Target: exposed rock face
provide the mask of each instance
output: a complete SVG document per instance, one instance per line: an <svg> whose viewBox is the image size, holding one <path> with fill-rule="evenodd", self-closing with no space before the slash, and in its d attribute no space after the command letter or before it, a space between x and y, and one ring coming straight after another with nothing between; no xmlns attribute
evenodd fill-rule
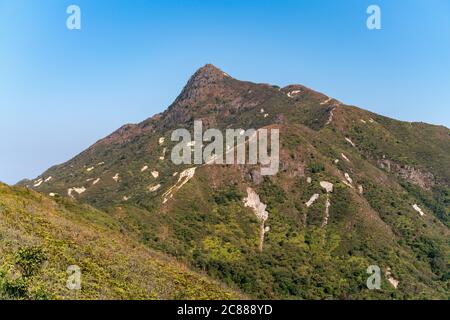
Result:
<svg viewBox="0 0 450 320"><path fill-rule="evenodd" d="M315 201L319 198L320 195L319 194L315 194L308 200L309 201L305 203L306 207L308 207L308 208L313 205Z"/></svg>
<svg viewBox="0 0 450 320"><path fill-rule="evenodd" d="M396 167L398 170L399 175L404 179L412 183L413 184L420 186L421 188L429 190L435 183L433 174L415 168L411 166L407 166L403 167Z"/></svg>
<svg viewBox="0 0 450 320"><path fill-rule="evenodd" d="M332 123L334 116L334 112L336 107L332 107L329 112L329 117L326 123L326 125L328 125Z"/></svg>
<svg viewBox="0 0 450 320"><path fill-rule="evenodd" d="M321 226L323 227L327 226L329 218L329 210L331 206L330 194L329 193L333 192L333 184L329 182L325 181L321 181L320 183L321 187L325 189L327 193L327 197L325 206L325 210L324 219Z"/></svg>
<svg viewBox="0 0 450 320"><path fill-rule="evenodd" d="M72 188L69 188L67 192L68 196L73 197L73 194L71 193L75 192L79 194L79 195L85 192L86 190L86 188L84 187L76 187Z"/></svg>
<svg viewBox="0 0 450 320"><path fill-rule="evenodd" d="M321 227L323 227L327 226L329 218L329 208L331 207L331 203L328 193L327 196L325 207L325 212L324 219L322 223Z"/></svg>
<svg viewBox="0 0 450 320"><path fill-rule="evenodd" d="M347 136L345 139L348 143L354 147L356 147L355 143L349 138Z"/></svg>
<svg viewBox="0 0 450 320"><path fill-rule="evenodd" d="M341 153L342 158L346 161L349 162L350 162L349 158L343 153Z"/></svg>
<svg viewBox="0 0 450 320"><path fill-rule="evenodd" d="M305 86L297 84L292 84L280 89L282 92L286 94L286 96L294 100L300 100L305 98L305 96L311 96L318 100L323 100L327 99L327 96L321 93L315 91Z"/></svg>
<svg viewBox="0 0 450 320"><path fill-rule="evenodd" d="M353 180L348 173L345 173L344 175L346 179L348 182L348 183L352 184L353 182Z"/></svg>
<svg viewBox="0 0 450 320"><path fill-rule="evenodd" d="M360 195L363 195L364 191L364 189L363 185L358 185L358 191Z"/></svg>
<svg viewBox="0 0 450 320"><path fill-rule="evenodd" d="M164 204L171 198L172 198L174 193L180 189L188 182L194 177L197 168L196 167L192 167L192 168L187 169L180 173L178 179L177 183L168 189L163 195L163 204Z"/></svg>
<svg viewBox="0 0 450 320"><path fill-rule="evenodd" d="M429 172L419 169L409 165L405 165L403 166L393 162L393 161L387 159L383 159L378 161L378 165L383 169L389 172L396 174L405 180L426 190L430 190L435 184L435 179L434 175Z"/></svg>
<svg viewBox="0 0 450 320"><path fill-rule="evenodd" d="M157 171L152 171L151 174L155 179L159 177L159 172Z"/></svg>
<svg viewBox="0 0 450 320"><path fill-rule="evenodd" d="M321 181L320 183L321 187L325 189L327 193L329 193L333 191L333 184L329 182L325 181Z"/></svg>
<svg viewBox="0 0 450 320"><path fill-rule="evenodd" d="M265 222L268 218L268 213L266 210L266 204L262 203L258 194L251 188L247 188L247 196L244 200L244 205L253 209L254 212L259 221Z"/></svg>
<svg viewBox="0 0 450 320"><path fill-rule="evenodd" d="M203 100L207 97L213 95L219 95L222 90L220 83L225 77L229 77L225 73L211 64L208 64L198 70L191 78L188 82L183 90L175 102L181 106L188 106Z"/></svg>
<svg viewBox="0 0 450 320"><path fill-rule="evenodd" d="M212 110L220 111L222 117L228 116L237 109L255 107L263 101L261 96L255 99L254 86L247 83L240 83L222 71L211 64L207 64L196 72L190 79L180 94L174 102L164 114L162 121L165 125L169 127L175 124L186 123L192 119L194 111L197 119L201 118L205 127L215 126L216 118L208 116L202 117Z"/></svg>
<svg viewBox="0 0 450 320"><path fill-rule="evenodd" d="M387 279L392 286L393 286L396 290L399 284L399 280L395 279L392 275L391 270L392 269L388 267L385 272L386 279Z"/></svg>
<svg viewBox="0 0 450 320"><path fill-rule="evenodd" d="M149 187L149 191L152 192L154 192L158 190L159 188L160 190L161 185L159 184L152 186Z"/></svg>
<svg viewBox="0 0 450 320"><path fill-rule="evenodd" d="M244 203L245 207L250 207L253 211L260 222L261 223L260 228L260 240L259 249L261 253L263 251L264 237L265 233L271 229L266 229L265 223L268 218L268 213L266 210L266 204L262 203L259 196L253 189L248 187L247 190L247 198L244 198Z"/></svg>
<svg viewBox="0 0 450 320"><path fill-rule="evenodd" d="M424 216L425 214L421 208L416 204L414 204L413 207L413 209L419 213L421 215L419 216Z"/></svg>

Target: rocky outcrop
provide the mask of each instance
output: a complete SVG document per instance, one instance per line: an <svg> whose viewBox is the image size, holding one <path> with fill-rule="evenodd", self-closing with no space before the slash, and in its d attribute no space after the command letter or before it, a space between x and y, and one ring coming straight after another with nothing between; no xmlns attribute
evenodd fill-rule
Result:
<svg viewBox="0 0 450 320"><path fill-rule="evenodd" d="M260 232L259 251L262 252L263 250L264 239L265 233L271 229L265 227L265 223L268 218L268 213L266 210L267 205L262 202L261 201L259 196L250 186L247 190L247 197L243 199L245 207L249 207L252 209L260 223Z"/></svg>
<svg viewBox="0 0 450 320"><path fill-rule="evenodd" d="M403 179L426 190L430 190L435 184L435 178L433 174L424 170L416 168L410 165L401 165L394 162L388 159L382 159L378 161L378 166L383 169L389 172L393 173L397 175Z"/></svg>

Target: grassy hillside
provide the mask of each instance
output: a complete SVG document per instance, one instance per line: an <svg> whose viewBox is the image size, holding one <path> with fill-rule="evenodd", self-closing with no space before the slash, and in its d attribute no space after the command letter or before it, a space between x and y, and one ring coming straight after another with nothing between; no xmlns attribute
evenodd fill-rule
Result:
<svg viewBox="0 0 450 320"><path fill-rule="evenodd" d="M199 168L194 178L174 195L173 199L163 206L159 200L164 190L156 193L153 199L154 207L148 206L143 209L129 204L108 209L129 232L140 234L143 242L160 251L166 252L232 286L238 286L246 293L257 298L350 299L427 299L448 297L448 281L449 235L447 227L431 214L421 218L411 207L417 200L398 184L394 178L366 162L360 164L353 158L355 168L340 163L336 165L319 152L313 145L302 141L314 141L314 135L308 139L302 140L306 133L292 128L286 128L289 133L283 143L288 150L290 144L304 151L300 154L293 153L282 159L285 169L276 176L254 181L251 177L251 169L243 167L211 166ZM266 224L270 229L265 236L263 253L258 251L259 223L254 213L242 204L249 186L255 189L268 209L269 217ZM378 265L384 273L381 290L368 290L365 285L367 277L366 270L369 265ZM323 227L326 193L320 185L321 180L333 183L334 189L330 196L331 206L327 225ZM354 180L354 188L343 183L342 171L350 172ZM308 209L305 204L314 192L321 197ZM401 283L396 288L387 280L387 270ZM364 193L360 194L356 186L360 183L364 185ZM302 172L293 170L301 163ZM312 183L306 182L308 176Z"/></svg>
<svg viewBox="0 0 450 320"><path fill-rule="evenodd" d="M226 299L242 297L208 278L188 270L184 265L146 248L124 233L119 224L106 214L86 205L80 205L68 200L59 199L53 201L38 193L22 188L11 188L0 183L0 299ZM81 267L81 290L69 290L66 285L69 276L66 271L71 264Z"/></svg>
<svg viewBox="0 0 450 320"><path fill-rule="evenodd" d="M449 298L450 224L450 130L444 127L397 121L345 104L300 85L291 85L284 88L235 80L210 64L195 73L174 103L163 113L134 125L126 125L67 162L49 169L34 180L21 183L40 192L68 197L106 211L122 232L137 239L146 246L172 256L184 263L232 287L236 287L252 297L297 299L430 298ZM180 178L190 166L176 166L170 160L170 152L175 143L170 141L171 131L180 128L192 129L194 119L202 119L206 128L280 128L280 172L275 176L261 177L259 166L198 166L192 176ZM250 187L267 207L268 218L263 227L252 209L244 205ZM366 269L371 265L378 265L383 273L382 290L368 290L365 284L367 278ZM324 184L333 188L327 192Z"/></svg>

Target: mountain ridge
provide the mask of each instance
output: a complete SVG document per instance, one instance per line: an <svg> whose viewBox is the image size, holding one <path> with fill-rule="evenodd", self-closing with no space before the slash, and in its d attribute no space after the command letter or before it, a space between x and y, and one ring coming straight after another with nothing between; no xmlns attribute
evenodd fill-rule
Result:
<svg viewBox="0 0 450 320"><path fill-rule="evenodd" d="M145 132L155 130L153 122L161 120L168 112L182 100L184 95L189 95L191 90L191 83L198 83L200 78L204 79L211 71L215 75L215 79L219 79L223 80L226 77L238 81L211 63L208 63L198 69L189 79L179 95L175 99L173 103L162 112L154 114L154 115L140 122L124 124L119 128L103 138L101 138L86 149L88 150L100 144L114 142L115 140L126 142L131 138ZM324 94L309 88L300 84L289 84L282 88L275 85L256 83L251 83L255 85L270 87L276 87L282 92L286 94L299 90L303 90L319 97L329 99L339 105L343 104L336 99L330 98ZM445 130L450 130L444 125L434 124L418 121L409 121L395 120L404 124L433 126ZM18 185L24 185L29 179L25 178L15 184ZM388 118L388 117L369 112L377 116ZM208 82L201 84L208 87ZM61 163L54 166L60 166L65 163Z"/></svg>
<svg viewBox="0 0 450 320"><path fill-rule="evenodd" d="M445 262L449 255L450 169L444 164L450 162L450 130L444 127L398 121L352 106L300 85L280 87L237 80L209 64L198 70L189 80L175 101L163 112L134 125L126 125L62 165L51 168L27 184L31 188L56 197L69 197L106 211L128 232L135 235L147 246L173 256L198 270L204 270L213 278L240 289L250 296L260 298L415 298L448 296L447 284L449 276ZM175 166L168 158L174 143L169 140L171 131L178 128L192 129L196 119L202 119L205 128L256 128L278 128L280 132L280 170L276 176L261 177L258 166L233 165ZM384 271L387 283L381 291L364 290L366 267L378 263ZM270 230L261 234L261 225L251 208L244 205L249 187L267 207L268 217L264 224Z"/></svg>

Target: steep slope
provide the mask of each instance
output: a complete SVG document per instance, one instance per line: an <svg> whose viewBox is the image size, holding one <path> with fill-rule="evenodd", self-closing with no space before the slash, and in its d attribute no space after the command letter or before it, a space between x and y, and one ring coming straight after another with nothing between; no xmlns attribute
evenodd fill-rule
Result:
<svg viewBox="0 0 450 320"><path fill-rule="evenodd" d="M237 286L252 296L266 298L440 298L449 296L448 283L450 188L450 130L444 127L396 121L340 102L300 85L291 85L284 88L235 80L212 65L206 65L193 75L177 99L165 112L136 125L126 125L66 163L52 168L32 181L25 182L29 187L45 193L68 196L105 210L110 213L127 232L137 235L146 245L170 254L230 285ZM202 119L205 128L280 128L280 171L276 176L262 177L258 166L237 165L177 166L170 161L170 152L174 144L170 139L171 131L180 128L191 130L195 119ZM368 290L365 284L366 270L369 265L378 265L385 275L382 290Z"/></svg>
<svg viewBox="0 0 450 320"><path fill-rule="evenodd" d="M241 296L206 278L190 271L182 265L141 245L131 237L124 234L118 223L102 212L85 205L80 205L70 201L59 199L55 202L37 193L21 188L11 188L0 183L0 299L159 299L220 299L236 298ZM81 290L69 290L66 286L69 277L67 267L77 265L81 271Z"/></svg>

